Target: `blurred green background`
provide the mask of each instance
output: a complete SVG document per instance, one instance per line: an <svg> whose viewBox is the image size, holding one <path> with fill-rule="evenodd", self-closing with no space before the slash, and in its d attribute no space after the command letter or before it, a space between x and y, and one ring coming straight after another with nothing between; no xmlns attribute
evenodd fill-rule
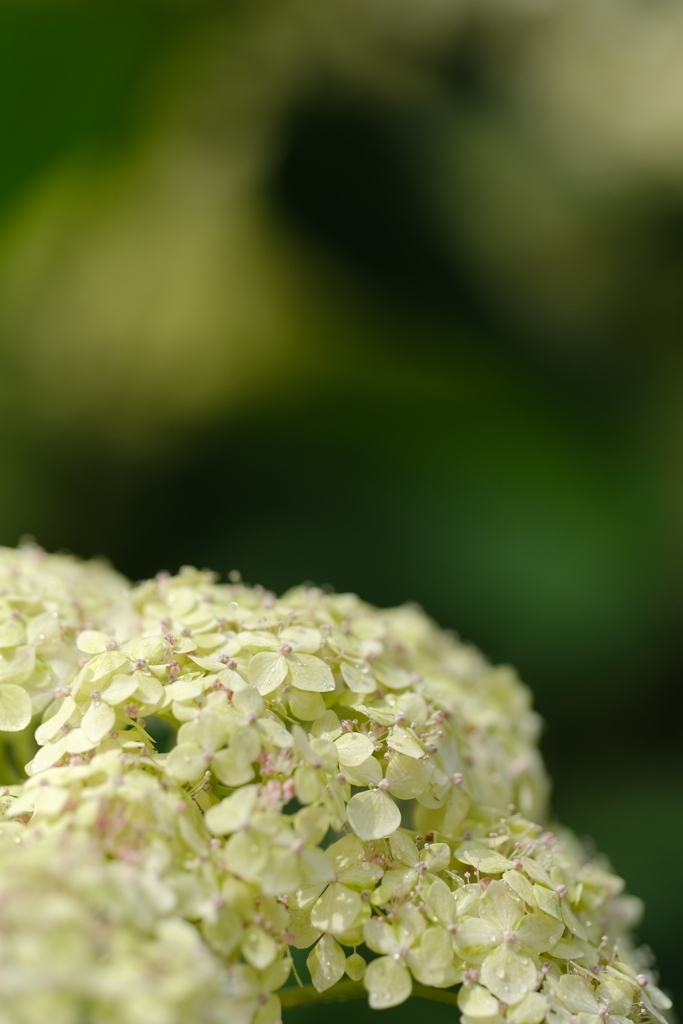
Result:
<svg viewBox="0 0 683 1024"><path fill-rule="evenodd" d="M683 547L683 8L673 0L270 0L67 3L5 0L0 9L0 543L14 545L27 533L48 548L107 556L134 580L185 563L231 570L278 590L305 579L353 590L379 605L413 600L495 660L516 664L547 724L544 742L558 816L593 839L648 907L639 935L656 950L665 989L679 993L683 784L681 709ZM407 1021L414 1005L390 1013Z"/></svg>

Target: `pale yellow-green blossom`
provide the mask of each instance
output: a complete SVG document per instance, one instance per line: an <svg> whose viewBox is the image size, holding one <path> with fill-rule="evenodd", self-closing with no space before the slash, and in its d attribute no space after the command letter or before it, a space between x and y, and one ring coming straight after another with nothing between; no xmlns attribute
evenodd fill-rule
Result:
<svg viewBox="0 0 683 1024"><path fill-rule="evenodd" d="M131 587L109 568L30 550L0 551L0 726L21 740L35 715L35 742L24 780L2 791L0 830L0 1024L101 1022L169 1024L188 1020L278 1024L281 987L295 983L292 950L304 950L313 989L324 992L346 978L365 985L371 1007L386 1008L407 1000L415 984L443 990L457 985L464 1024L618 1024L663 1021L668 1001L642 966L628 936L638 908L603 862L591 860L570 833L548 827L547 782L536 744L539 727L527 691L508 668L492 668L478 653L437 628L417 607L379 610L354 597L302 586L278 598L262 588L217 583L212 574L189 569ZM135 1011L121 993L135 990ZM154 741L164 723L163 751Z"/></svg>

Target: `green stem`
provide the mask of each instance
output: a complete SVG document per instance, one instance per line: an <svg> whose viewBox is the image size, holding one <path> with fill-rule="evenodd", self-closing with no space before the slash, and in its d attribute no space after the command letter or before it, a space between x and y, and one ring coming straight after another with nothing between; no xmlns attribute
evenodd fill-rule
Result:
<svg viewBox="0 0 683 1024"><path fill-rule="evenodd" d="M362 982L344 980L322 992L318 992L313 986L309 985L298 988L293 987L277 992L284 1009L292 1009L304 1006L347 1001L366 998L368 994ZM447 990L434 988L414 983L411 991L413 996L428 1000L457 1006L457 993Z"/></svg>

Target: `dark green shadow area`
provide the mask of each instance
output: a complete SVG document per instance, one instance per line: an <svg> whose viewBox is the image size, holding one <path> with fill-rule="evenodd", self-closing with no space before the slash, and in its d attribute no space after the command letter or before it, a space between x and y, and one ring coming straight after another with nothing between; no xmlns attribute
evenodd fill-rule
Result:
<svg viewBox="0 0 683 1024"><path fill-rule="evenodd" d="M318 1024L323 1021L327 1024L348 1024L352 1021L356 1024L415 1024L419 1020L429 1020L430 1024L455 1024L460 1018L459 1011L454 1007L418 998L412 998L399 1006L382 1011L372 1010L364 1000L357 1000L343 1004L333 1004L286 1010L283 1014L284 1024Z"/></svg>

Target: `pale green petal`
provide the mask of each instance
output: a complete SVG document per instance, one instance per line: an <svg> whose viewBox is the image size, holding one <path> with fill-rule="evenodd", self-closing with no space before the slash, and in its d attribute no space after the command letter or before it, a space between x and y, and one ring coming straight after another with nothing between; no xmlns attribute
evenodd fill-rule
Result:
<svg viewBox="0 0 683 1024"><path fill-rule="evenodd" d="M263 717L258 720L258 729L264 739L270 744L281 749L291 749L294 745L294 741L291 735L282 723L275 718L267 717Z"/></svg>
<svg viewBox="0 0 683 1024"><path fill-rule="evenodd" d="M560 900L557 893L548 889L541 885L535 885L534 890L535 900L540 910L559 921L563 921L561 911Z"/></svg>
<svg viewBox="0 0 683 1024"><path fill-rule="evenodd" d="M350 784L360 786L377 786L383 777L382 773L382 769L378 761L374 756L370 756L358 766L350 766L346 765L343 773L346 779Z"/></svg>
<svg viewBox="0 0 683 1024"><path fill-rule="evenodd" d="M258 758L261 748L261 743L259 735L257 731L253 726L249 725L237 729L233 734L230 741L230 749L239 764L250 764Z"/></svg>
<svg viewBox="0 0 683 1024"><path fill-rule="evenodd" d="M67 753L74 754L78 754L88 752L96 748L98 741L94 740L87 736L81 728L74 728L67 733L65 737L65 749Z"/></svg>
<svg viewBox="0 0 683 1024"><path fill-rule="evenodd" d="M291 962L286 956L282 956L263 972L261 972L261 991L277 991L288 979L291 972Z"/></svg>
<svg viewBox="0 0 683 1024"><path fill-rule="evenodd" d="M398 830L389 838L389 845L392 857L396 861L405 866L412 867L417 863L420 858L416 844L408 833L403 830Z"/></svg>
<svg viewBox="0 0 683 1024"><path fill-rule="evenodd" d="M82 720L81 727L86 736L95 743L99 743L113 729L116 719L116 715L112 707L104 700L91 700Z"/></svg>
<svg viewBox="0 0 683 1024"><path fill-rule="evenodd" d="M333 691L335 687L334 678L328 665L322 660L314 655L308 654L293 654L287 657L287 662L292 683L297 689L316 692L328 692Z"/></svg>
<svg viewBox="0 0 683 1024"><path fill-rule="evenodd" d="M107 650L107 645L112 641L112 637L102 632L94 630L84 630L78 634L76 641L76 645L81 652L92 655L99 654Z"/></svg>
<svg viewBox="0 0 683 1024"><path fill-rule="evenodd" d="M575 943L565 939L561 939L551 948L552 956L558 959L573 960L580 959L586 955L584 949Z"/></svg>
<svg viewBox="0 0 683 1024"><path fill-rule="evenodd" d="M263 891L269 895L282 895L299 890L304 882L302 875L300 858L292 849L275 848L271 849L268 861L263 873L262 880Z"/></svg>
<svg viewBox="0 0 683 1024"><path fill-rule="evenodd" d="M241 786L251 781L255 774L253 764L241 757L237 757L232 747L220 751L213 756L210 767L220 782L232 788ZM169 771L173 774L173 770L169 767ZM193 778L198 776L189 776Z"/></svg>
<svg viewBox="0 0 683 1024"><path fill-rule="evenodd" d="M338 767L338 759L336 746L333 742L323 739L311 738L309 748L313 767L322 769L329 774L336 772Z"/></svg>
<svg viewBox="0 0 683 1024"><path fill-rule="evenodd" d="M212 807L206 812L205 819L207 826L214 834L221 835L228 834L242 828L248 827L258 796L258 786L246 786L231 795Z"/></svg>
<svg viewBox="0 0 683 1024"><path fill-rule="evenodd" d="M310 844L319 845L329 830L330 817L326 807L305 807L294 816L294 826L296 834Z"/></svg>
<svg viewBox="0 0 683 1024"><path fill-rule="evenodd" d="M123 667L131 667L128 659L120 651L112 650L94 656L88 663L87 668L90 679L95 682L100 680L113 674Z"/></svg>
<svg viewBox="0 0 683 1024"><path fill-rule="evenodd" d="M433 771L432 764L404 754L394 753L389 761L386 770L386 778L390 785L392 793L400 799L413 799L423 793L429 784Z"/></svg>
<svg viewBox="0 0 683 1024"><path fill-rule="evenodd" d="M380 885L373 891L371 899L373 905L380 906L400 899L409 894L416 884L419 877L414 868L410 868L399 865L385 872Z"/></svg>
<svg viewBox="0 0 683 1024"><path fill-rule="evenodd" d="M480 969L480 977L483 984L497 997L508 1004L515 1004L536 987L536 966L530 957L505 945L500 945L485 958Z"/></svg>
<svg viewBox="0 0 683 1024"><path fill-rule="evenodd" d="M135 697L143 704L152 707L156 707L165 699L169 699L161 682L149 673L140 671L133 674L137 684Z"/></svg>
<svg viewBox="0 0 683 1024"><path fill-rule="evenodd" d="M399 944L403 947L412 946L419 938L427 928L427 923L424 916L417 907L408 902L402 905L398 911L393 926L397 936Z"/></svg>
<svg viewBox="0 0 683 1024"><path fill-rule="evenodd" d="M0 649L10 649L25 644L27 639L27 630L23 623L14 619L10 619L0 624ZM32 645L38 642L35 632L28 642ZM40 616L42 620L46 616Z"/></svg>
<svg viewBox="0 0 683 1024"><path fill-rule="evenodd" d="M380 685L392 690L402 690L410 687L413 683L410 673L404 669L388 665L379 661L373 666L376 679Z"/></svg>
<svg viewBox="0 0 683 1024"><path fill-rule="evenodd" d="M373 693L377 688L377 683L371 670L369 664L361 662L359 665L353 665L346 662L341 662L341 673L346 684L352 692L361 693Z"/></svg>
<svg viewBox="0 0 683 1024"><path fill-rule="evenodd" d="M340 736L335 741L340 765L354 767L360 765L374 753L374 743L366 734L349 732Z"/></svg>
<svg viewBox="0 0 683 1024"><path fill-rule="evenodd" d="M517 895L525 901L529 906L534 907L536 903L534 892L534 887L520 870L509 870L503 873L503 879Z"/></svg>
<svg viewBox="0 0 683 1024"><path fill-rule="evenodd" d="M449 987L462 980L462 973L454 955L451 939L447 931L439 927L429 927L422 936L419 945L410 951L408 964L415 979L422 984L432 987Z"/></svg>
<svg viewBox="0 0 683 1024"><path fill-rule="evenodd" d="M598 1000L604 1000L607 1004L611 1015L627 1016L631 1011L633 1003L633 987L615 978L606 977L598 984L597 995Z"/></svg>
<svg viewBox="0 0 683 1024"><path fill-rule="evenodd" d="M493 929L489 923L478 918L467 917L459 924L455 939L456 944L462 954L463 958L473 963L479 963L496 946L501 942L501 934Z"/></svg>
<svg viewBox="0 0 683 1024"><path fill-rule="evenodd" d="M43 745L47 741L54 738L60 731L63 725L70 721L72 717L77 711L77 704L72 696L69 696L64 699L54 715L46 720L36 729L35 738L39 745Z"/></svg>
<svg viewBox="0 0 683 1024"><path fill-rule="evenodd" d="M454 851L455 859L479 869L483 874L501 874L512 866L511 862L501 854L471 841L466 841Z"/></svg>
<svg viewBox="0 0 683 1024"><path fill-rule="evenodd" d="M460 825L467 815L470 808L470 801L461 786L453 786L448 799L445 805L440 831L448 837L455 836Z"/></svg>
<svg viewBox="0 0 683 1024"><path fill-rule="evenodd" d="M177 681L166 685L165 690L169 698L174 701L179 701L196 700L203 692L203 680L200 678L182 678Z"/></svg>
<svg viewBox="0 0 683 1024"><path fill-rule="evenodd" d="M206 751L212 753L216 751L225 743L228 733L227 723L223 717L211 712L204 711L198 721L197 738L202 748Z"/></svg>
<svg viewBox="0 0 683 1024"><path fill-rule="evenodd" d="M514 1024L542 1024L546 1016L548 1008L548 1002L546 998L538 992L530 992L509 1012L508 1019Z"/></svg>
<svg viewBox="0 0 683 1024"><path fill-rule="evenodd" d="M331 741L336 740L342 733L342 727L338 716L333 710L326 710L313 722L310 731L311 737L322 738Z"/></svg>
<svg viewBox="0 0 683 1024"><path fill-rule="evenodd" d="M268 838L251 830L244 830L232 834L226 844L226 858L231 870L240 877L248 881L261 881L263 872L269 857L271 848Z"/></svg>
<svg viewBox="0 0 683 1024"><path fill-rule="evenodd" d="M457 916L457 906L451 890L442 879L435 879L429 888L425 896L425 901L430 915L434 917L444 925L455 924Z"/></svg>
<svg viewBox="0 0 683 1024"><path fill-rule="evenodd" d="M578 1013L583 1012L593 1014L597 1014L600 1008L590 983L585 979L577 975L562 975L557 985L557 995L565 1007L572 1013Z"/></svg>
<svg viewBox="0 0 683 1024"><path fill-rule="evenodd" d="M289 705L292 716L302 721L312 721L324 713L325 709L325 705L323 699L319 693L309 692L297 690L293 690L289 696Z"/></svg>
<svg viewBox="0 0 683 1024"><path fill-rule="evenodd" d="M16 648L13 653L5 653L0 659L0 684L5 685L11 684L20 686L28 682L35 670L36 655L34 647L29 645L24 647Z"/></svg>
<svg viewBox="0 0 683 1024"><path fill-rule="evenodd" d="M334 869L328 855L322 850L315 847L304 849L300 856L302 877L304 886L310 886L334 880Z"/></svg>
<svg viewBox="0 0 683 1024"><path fill-rule="evenodd" d="M515 931L525 912L523 901L502 881L494 880L489 885L482 900L479 913L480 917L491 924L502 933L509 931Z"/></svg>
<svg viewBox="0 0 683 1024"><path fill-rule="evenodd" d="M308 957L306 963L311 976L311 980L317 991L322 992L336 984L344 975L346 962L346 957L339 943L330 935L323 935L311 952Z"/></svg>
<svg viewBox="0 0 683 1024"><path fill-rule="evenodd" d="M63 757L66 751L66 736L62 735L56 739L45 744L37 753L33 759L26 767L27 775L32 776L38 774L46 769L51 767Z"/></svg>
<svg viewBox="0 0 683 1024"><path fill-rule="evenodd" d="M225 958L229 957L239 944L243 933L243 925L241 919L234 909L227 905L223 905L217 911L215 920L202 925L202 931L213 950L214 949Z"/></svg>
<svg viewBox="0 0 683 1024"><path fill-rule="evenodd" d="M147 636L127 641L121 645L121 649L131 661L142 659L150 663L154 664L160 661L163 655L164 649L164 644L159 638Z"/></svg>
<svg viewBox="0 0 683 1024"><path fill-rule="evenodd" d="M354 832L364 841L387 837L401 825L401 814L399 809L392 799L382 790L377 789L359 793L353 796L347 806L348 820Z"/></svg>
<svg viewBox="0 0 683 1024"><path fill-rule="evenodd" d="M449 846L445 843L431 843L423 849L420 859L430 873L439 873L445 870L449 867L451 859L451 851Z"/></svg>
<svg viewBox="0 0 683 1024"><path fill-rule="evenodd" d="M166 769L169 775L178 782L192 782L201 778L209 766L204 757L204 752L196 743L181 743L172 749L168 755L166 762Z"/></svg>
<svg viewBox="0 0 683 1024"><path fill-rule="evenodd" d="M248 678L250 683L255 686L261 695L266 695L277 689L286 679L288 671L287 661L282 654L264 651L256 654L250 659L248 667Z"/></svg>
<svg viewBox="0 0 683 1024"><path fill-rule="evenodd" d="M242 648L273 650L279 644L279 640L274 634L264 630L248 630L237 633L235 640Z"/></svg>
<svg viewBox="0 0 683 1024"><path fill-rule="evenodd" d="M525 856L521 857L524 872L532 879L549 889L553 889L553 883L547 872L532 858Z"/></svg>
<svg viewBox="0 0 683 1024"><path fill-rule="evenodd" d="M478 917L482 899L482 889L480 885L476 883L469 883L453 891L453 898L457 907L458 916L463 917Z"/></svg>
<svg viewBox="0 0 683 1024"><path fill-rule="evenodd" d="M387 743L394 751L416 759L422 758L425 754L425 750L413 731L407 728L397 726L393 726L389 731Z"/></svg>
<svg viewBox="0 0 683 1024"><path fill-rule="evenodd" d="M220 659L225 657L216 653L206 654L208 655L199 656L190 654L189 657L193 664L207 672L220 673L224 668L225 661Z"/></svg>
<svg viewBox="0 0 683 1024"><path fill-rule="evenodd" d="M341 935L352 927L361 910L362 902L359 894L340 883L331 883L316 902L311 911L311 923L321 931Z"/></svg>
<svg viewBox="0 0 683 1024"><path fill-rule="evenodd" d="M233 693L232 705L235 710L249 718L252 716L259 718L263 716L265 712L265 705L257 689L253 685L249 685Z"/></svg>
<svg viewBox="0 0 683 1024"><path fill-rule="evenodd" d="M472 985L468 984L461 988L458 995L458 1005L463 1014L472 1019L497 1018L499 1014L499 1007L498 1000L485 988L476 984Z"/></svg>
<svg viewBox="0 0 683 1024"><path fill-rule="evenodd" d="M137 679L133 676L125 674L114 675L113 680L109 685L102 693L102 700L112 706L117 706L126 702L132 695L135 691L138 685Z"/></svg>
<svg viewBox="0 0 683 1024"><path fill-rule="evenodd" d="M375 952L386 954L394 954L398 947L398 943L394 930L385 918L380 916L373 916L364 922L363 928L364 940L368 947Z"/></svg>
<svg viewBox="0 0 683 1024"><path fill-rule="evenodd" d="M282 1024L282 1012L280 1000L276 995L270 995L264 1004L259 1004L253 1019L252 1024Z"/></svg>
<svg viewBox="0 0 683 1024"><path fill-rule="evenodd" d="M246 961L257 970L264 970L273 962L279 951L278 943L264 929L255 925L251 925L245 930L241 944L241 951Z"/></svg>
<svg viewBox="0 0 683 1024"><path fill-rule="evenodd" d="M335 865L338 873L345 871L359 864L365 858L365 849L363 845L356 836L349 833L329 846L327 850Z"/></svg>
<svg viewBox="0 0 683 1024"><path fill-rule="evenodd" d="M9 732L19 732L30 723L32 715L32 706L30 697L22 687L9 683L0 685L0 731Z"/></svg>
<svg viewBox="0 0 683 1024"><path fill-rule="evenodd" d="M587 933L582 923L569 906L566 900L563 900L561 904L561 910L563 921L572 933L578 938L583 940L587 940Z"/></svg>
<svg viewBox="0 0 683 1024"><path fill-rule="evenodd" d="M540 912L525 917L517 929L517 934L520 944L538 953L548 952L553 953L556 946L564 931L564 924Z"/></svg>
<svg viewBox="0 0 683 1024"><path fill-rule="evenodd" d="M296 949L308 949L320 936L320 931L311 925L309 912L298 910L289 910L287 929L291 934L294 940L292 944Z"/></svg>
<svg viewBox="0 0 683 1024"><path fill-rule="evenodd" d="M369 995L369 1006L374 1009L383 1009L398 1005L408 999L412 990L412 982L410 974L406 966L402 961L396 960L392 957L385 956L372 961L368 966L363 981Z"/></svg>
<svg viewBox="0 0 683 1024"><path fill-rule="evenodd" d="M322 635L319 629L297 626L284 628L279 635L278 639L281 644L286 643L292 645L297 653L302 653L313 654L323 646L323 642Z"/></svg>
<svg viewBox="0 0 683 1024"><path fill-rule="evenodd" d="M365 959L359 953L355 952L346 958L345 965L345 972L352 981L360 981L364 976L367 967Z"/></svg>
<svg viewBox="0 0 683 1024"><path fill-rule="evenodd" d="M313 803L324 796L325 790L324 786L319 777L318 771L310 765L300 765L295 771L293 777L296 796L301 804L306 805Z"/></svg>

